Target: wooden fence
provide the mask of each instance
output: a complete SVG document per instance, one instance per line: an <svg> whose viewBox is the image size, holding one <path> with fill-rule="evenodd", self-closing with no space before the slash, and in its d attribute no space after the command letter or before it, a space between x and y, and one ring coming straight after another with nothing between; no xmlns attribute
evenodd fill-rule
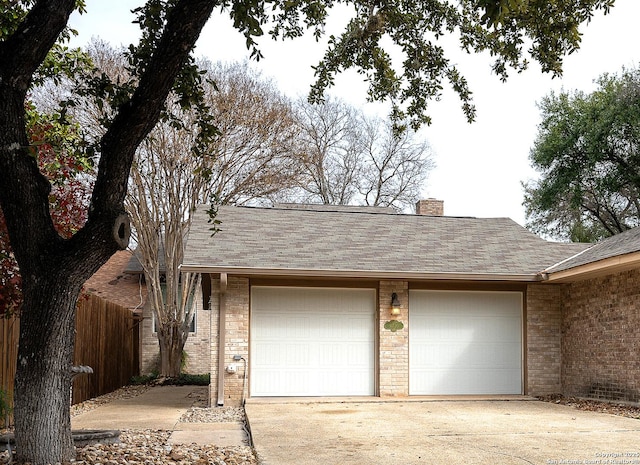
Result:
<svg viewBox="0 0 640 465"><path fill-rule="evenodd" d="M74 365L87 365L93 368L94 374L78 375L73 383L72 400L73 404L110 392L128 384L131 378L139 374L139 336L138 321L130 310L107 301L95 295L89 295L79 299L76 321L76 340L74 356ZM18 342L19 320L15 319L0 319L0 328L2 356L0 363L0 387L12 398Z"/></svg>
<svg viewBox="0 0 640 465"><path fill-rule="evenodd" d="M2 401L4 407L11 407L13 395L13 382L16 368L19 330L19 323L17 319L13 318L8 319L0 317L0 349L2 350L0 362L0 393L3 397L0 401ZM4 422L10 422L10 417L1 415L7 412L0 412L0 428L9 425Z"/></svg>

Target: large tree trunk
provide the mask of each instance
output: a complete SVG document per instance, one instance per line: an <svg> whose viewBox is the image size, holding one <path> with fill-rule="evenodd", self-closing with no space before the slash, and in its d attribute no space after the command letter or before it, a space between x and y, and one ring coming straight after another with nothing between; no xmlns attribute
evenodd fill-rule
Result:
<svg viewBox="0 0 640 465"><path fill-rule="evenodd" d="M166 377L177 377L181 374L182 356L186 339L184 335L181 336L180 324L174 323L158 329L158 337L160 352L160 360L161 364L160 369L161 374Z"/></svg>
<svg viewBox="0 0 640 465"><path fill-rule="evenodd" d="M41 465L54 462L66 462L75 458L74 445L71 436L69 404L70 404L71 371L75 334L75 321L77 298L81 285L64 278L50 270L45 270L37 276L32 276L24 286L24 303L20 325L20 337L14 399L15 428L18 462L29 461L34 465Z"/></svg>

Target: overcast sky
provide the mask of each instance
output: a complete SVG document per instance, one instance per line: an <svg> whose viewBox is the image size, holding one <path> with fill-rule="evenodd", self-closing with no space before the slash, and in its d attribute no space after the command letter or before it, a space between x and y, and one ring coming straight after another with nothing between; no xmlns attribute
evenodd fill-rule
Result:
<svg viewBox="0 0 640 465"><path fill-rule="evenodd" d="M442 100L431 105L433 124L419 132L431 145L437 166L432 172L423 190L424 197L433 197L444 200L445 216L509 217L523 225L525 220L521 182L536 176L528 161L529 150L535 137L540 117L536 103L553 89L592 91L593 79L604 73L617 73L624 67L636 67L638 60L636 51L640 37L637 21L640 16L640 3L636 0L618 0L609 15L598 14L591 23L582 27L583 39L580 51L566 58L563 79L554 79L541 73L535 64L522 74L513 74L505 84L490 72L491 59L484 55L467 55L452 49L449 55L469 81L477 109L477 121L472 124L467 123L460 109L460 101L450 92L446 92ZM265 75L274 78L282 91L292 96L305 94L313 80L312 66L321 58L324 48L310 37L286 42L275 42L266 37L259 42L265 58L257 65ZM73 45L84 45L94 36L116 45L127 45L137 39L138 30L129 11L144 2L131 0L87 0L87 13L83 15L74 14L70 25L80 32ZM205 56L214 61L242 60L249 57L242 36L233 30L226 14L214 13L198 43L196 54ZM366 87L353 72L337 80L331 93L373 114L384 114L387 108L382 105L365 104ZM337 33L342 18L334 16L328 30Z"/></svg>

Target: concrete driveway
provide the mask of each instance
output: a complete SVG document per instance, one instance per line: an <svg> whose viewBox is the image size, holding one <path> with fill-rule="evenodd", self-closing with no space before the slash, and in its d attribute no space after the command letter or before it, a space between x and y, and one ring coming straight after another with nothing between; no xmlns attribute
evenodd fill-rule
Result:
<svg viewBox="0 0 640 465"><path fill-rule="evenodd" d="M263 402L252 398L245 406L257 454L263 465L350 464L575 464L640 464L640 420L578 410L570 407L536 401L440 401L323 403L311 402L289 403Z"/></svg>

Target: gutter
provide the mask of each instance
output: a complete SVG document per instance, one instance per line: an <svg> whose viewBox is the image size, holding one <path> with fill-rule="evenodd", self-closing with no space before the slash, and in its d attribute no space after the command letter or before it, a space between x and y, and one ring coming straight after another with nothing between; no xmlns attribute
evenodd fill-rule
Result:
<svg viewBox="0 0 640 465"><path fill-rule="evenodd" d="M218 315L218 344L217 397L217 406L224 406L224 382L225 366L226 324L226 295L228 280L227 273L221 272L220 277L219 310Z"/></svg>
<svg viewBox="0 0 640 465"><path fill-rule="evenodd" d="M338 270L306 269L276 268L259 268L226 266L212 267L208 266L183 264L180 270L185 271L203 273L213 273L275 277L313 277L346 278L383 279L443 280L486 281L538 282L543 279L540 273L533 272L529 274L485 273L465 273L447 272L433 273L393 271Z"/></svg>
<svg viewBox="0 0 640 465"><path fill-rule="evenodd" d="M541 281L563 283L577 281L592 278L636 268L640 265L640 252L635 252L630 254L614 256L596 261L587 263L571 268L553 272L552 268L542 271L539 275Z"/></svg>

